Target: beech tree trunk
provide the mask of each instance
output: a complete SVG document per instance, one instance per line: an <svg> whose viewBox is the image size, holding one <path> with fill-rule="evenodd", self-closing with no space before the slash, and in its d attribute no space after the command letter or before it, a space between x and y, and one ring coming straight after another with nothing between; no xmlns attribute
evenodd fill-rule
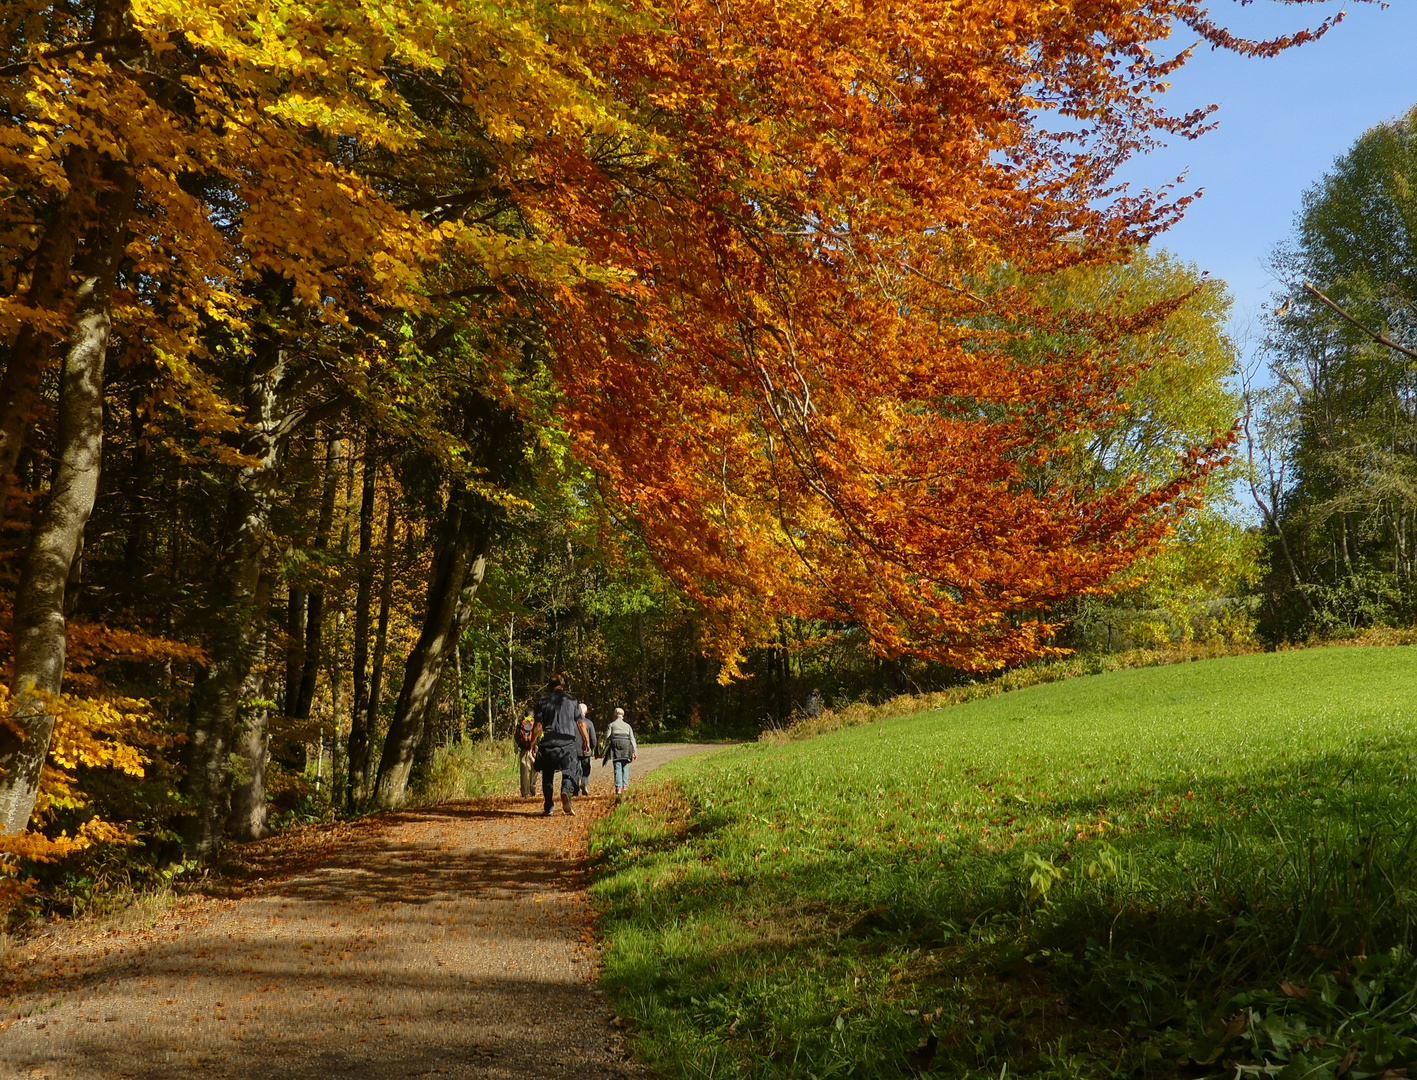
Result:
<svg viewBox="0 0 1417 1080"><path fill-rule="evenodd" d="M429 772L438 749L452 742L459 714L456 700L461 681L460 642L472 615L475 589L465 587L461 592L449 638L450 644L446 651L424 720L422 733L416 753L412 776L425 777ZM474 563L473 572L477 573L478 569Z"/></svg>
<svg viewBox="0 0 1417 1080"><path fill-rule="evenodd" d="M109 189L100 200L99 219L82 259L69 347L61 372L56 447L58 458L47 503L34 525L15 596L13 644L14 672L8 726L0 726L0 833L21 832L28 826L56 718L54 698L61 692L66 652L65 591L96 495L102 454L104 365L111 332L112 295L126 240L128 220L134 204L138 181L125 167L116 164L105 168Z"/></svg>
<svg viewBox="0 0 1417 1080"><path fill-rule="evenodd" d="M288 593L286 623L285 628L286 646L284 690L282 700L283 716L295 716L304 664L304 648L306 592L292 585Z"/></svg>
<svg viewBox="0 0 1417 1080"><path fill-rule="evenodd" d="M373 747L378 731L378 714L382 699L383 680L396 560L396 539L397 517L395 505L391 497L387 513L385 536L383 574L380 596L380 606L374 648L368 704L365 714L364 741L357 776L356 804L362 804L372 792ZM353 763L350 772L355 776Z"/></svg>
<svg viewBox="0 0 1417 1080"><path fill-rule="evenodd" d="M309 591L306 605L306 622L303 666L295 709L287 714L302 720L308 720L311 715L323 649L323 628L325 591L323 587ZM313 550L321 555L327 549L332 531L339 476L338 461L343 439L332 437L328 439L320 510Z"/></svg>
<svg viewBox="0 0 1417 1080"><path fill-rule="evenodd" d="M367 715L369 696L368 672L370 623L374 570L372 559L373 525L377 467L375 433L371 428L366 442L362 481L359 528L358 577L353 638L351 723L347 752L346 805L352 811L364 797L364 773L367 768L370 728ZM386 529L386 545L391 545L392 538Z"/></svg>
<svg viewBox="0 0 1417 1080"><path fill-rule="evenodd" d="M428 713L446 658L455 639L460 604L469 604L486 571L487 532L466 508L453 504L430 581L427 610L419 638L408 659L399 700L383 747L373 801L376 808L387 809L400 805L406 796L408 781Z"/></svg>
<svg viewBox="0 0 1417 1080"><path fill-rule="evenodd" d="M26 307L55 313L68 292L70 274L84 219L91 214L97 154L85 147L75 146L67 155L64 166L69 189L52 214L35 254L30 287L26 294ZM54 331L28 322L21 327L9 349L8 362L0 382L0 522L3 522L12 482L34 408L42 374L49 362L56 344Z"/></svg>
<svg viewBox="0 0 1417 1080"><path fill-rule="evenodd" d="M271 574L263 568L259 575L255 598L254 633L255 638L250 667L240 691L239 717L235 735L232 756L237 763L231 797L231 809L226 826L227 835L238 841L254 841L270 835L269 810L266 801L265 776L268 758L269 705L265 701L268 679L267 658L269 638L267 624L271 590Z"/></svg>
<svg viewBox="0 0 1417 1080"><path fill-rule="evenodd" d="M446 677L447 665L445 661L431 693L415 752L409 780L410 785L421 783L429 774L436 751L440 743L444 718L442 708L446 687Z"/></svg>
<svg viewBox="0 0 1417 1080"><path fill-rule="evenodd" d="M194 810L184 829L184 851L190 857L205 858L215 851L233 814L230 759L245 686L266 636L260 586L272 498L278 478L278 464L286 440L281 432L289 427L278 420L279 393L287 362L284 350L272 345L251 361L245 377L248 433L241 450L257 462L240 470L229 501L213 596L213 629L208 645L210 660L205 676L194 690L195 711L187 746L184 790ZM264 769L261 765L261 796L264 803Z"/></svg>

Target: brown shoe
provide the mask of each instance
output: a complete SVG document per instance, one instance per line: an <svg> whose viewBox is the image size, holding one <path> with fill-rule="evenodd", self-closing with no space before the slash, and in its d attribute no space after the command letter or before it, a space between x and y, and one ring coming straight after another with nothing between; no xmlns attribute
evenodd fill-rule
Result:
<svg viewBox="0 0 1417 1080"><path fill-rule="evenodd" d="M560 796L563 812L568 815L574 815L574 811L571 797L567 792L563 791Z"/></svg>

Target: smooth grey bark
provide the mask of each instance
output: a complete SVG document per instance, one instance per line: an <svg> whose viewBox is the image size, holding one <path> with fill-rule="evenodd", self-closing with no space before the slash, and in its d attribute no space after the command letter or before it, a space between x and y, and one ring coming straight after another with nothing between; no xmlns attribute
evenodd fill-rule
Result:
<svg viewBox="0 0 1417 1080"><path fill-rule="evenodd" d="M231 808L226 825L226 835L241 842L261 839L271 834L265 784L268 759L269 704L266 700L266 689L269 675L266 663L269 639L267 620L271 597L271 574L263 567L259 575L255 598L254 641L249 670L241 686L238 718L232 752L235 774L231 789Z"/></svg>
<svg viewBox="0 0 1417 1080"><path fill-rule="evenodd" d="M125 166L114 164L105 168L108 189L100 200L99 221L80 260L80 278L68 350L61 371L56 446L58 459L47 502L34 526L16 592L14 608L14 672L8 725L0 726L0 833L15 833L26 829L36 799L41 773L56 719L55 698L61 693L66 653L65 592L97 491L102 452L104 367L111 333L111 302L137 188L136 178Z"/></svg>
<svg viewBox="0 0 1417 1080"><path fill-rule="evenodd" d="M447 666L445 662L432 690L410 772L409 786L416 786L424 781L429 774L435 754L440 742L442 723L440 708L444 697Z"/></svg>
<svg viewBox="0 0 1417 1080"><path fill-rule="evenodd" d="M331 806L340 798L340 750L345 749L344 771L347 775L347 743L342 743L344 707L346 703L343 688L343 633L346 617L345 594L342 589L335 593L332 615L335 632L327 650L327 677L330 688L332 712L330 792ZM344 565L348 556L351 530L350 523L357 455L351 452L346 456L343 504L340 513L341 525L338 549L340 565Z"/></svg>
<svg viewBox="0 0 1417 1080"><path fill-rule="evenodd" d="M363 798L364 773L367 768L370 726L367 714L369 695L369 641L374 571L372 556L374 505L376 493L377 457L376 435L371 427L366 440L361 490L358 548L358 577L353 635L351 727L347 747L346 806L352 811Z"/></svg>
<svg viewBox="0 0 1417 1080"><path fill-rule="evenodd" d="M194 690L194 715L187 746L183 789L192 811L182 832L185 855L205 859L218 848L233 810L230 761L245 686L265 637L260 587L273 498L290 418L279 418L280 389L287 365L285 350L270 345L249 363L244 380L248 428L241 450L256 461L238 471L229 499L213 594L213 625L208 647L210 662L204 676Z"/></svg>
<svg viewBox="0 0 1417 1080"><path fill-rule="evenodd" d="M63 163L70 191L57 204L36 250L29 289L26 294L26 306L46 312L55 312L67 295L73 261L85 218L91 215L97 155L86 147L74 146ZM3 522L14 474L35 407L41 377L56 348L55 334L50 330L28 322L21 327L10 347L7 365L0 381L0 522Z"/></svg>
<svg viewBox="0 0 1417 1080"><path fill-rule="evenodd" d="M437 750L450 743L455 721L455 709L450 699L456 694L461 680L461 669L459 645L472 615L475 588L463 588L449 637L451 644L447 650L427 709L411 775L415 778L427 777ZM452 681L450 686L449 658L451 659Z"/></svg>
<svg viewBox="0 0 1417 1080"><path fill-rule="evenodd" d="M465 507L453 505L446 519L445 532L430 580L427 610L418 641L409 655L398 703L384 745L373 795L373 805L382 810L402 805L428 712L444 664L454 642L460 606L471 601L485 574L488 539L484 528Z"/></svg>

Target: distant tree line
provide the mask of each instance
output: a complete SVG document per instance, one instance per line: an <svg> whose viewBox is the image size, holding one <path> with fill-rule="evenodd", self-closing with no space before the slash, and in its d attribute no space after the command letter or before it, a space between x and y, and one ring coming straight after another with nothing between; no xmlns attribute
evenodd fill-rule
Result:
<svg viewBox="0 0 1417 1080"><path fill-rule="evenodd" d="M1262 631L1271 641L1296 640L1379 625L1411 625L1417 618L1417 277L1417 111L1369 130L1305 196L1292 242L1277 252L1272 266L1283 287L1267 324L1265 377L1255 379L1246 394L1255 502L1261 518L1269 555L1260 608Z"/></svg>

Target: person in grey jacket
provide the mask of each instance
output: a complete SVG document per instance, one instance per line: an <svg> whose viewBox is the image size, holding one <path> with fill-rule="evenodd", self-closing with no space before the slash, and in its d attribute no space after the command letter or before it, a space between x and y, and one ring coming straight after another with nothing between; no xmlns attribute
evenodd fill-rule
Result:
<svg viewBox="0 0 1417 1080"><path fill-rule="evenodd" d="M628 785L630 763L637 759L637 742L632 727L624 720L624 708L615 708L615 720L608 726L603 740L604 752L601 765L613 760L615 788L616 795L623 793Z"/></svg>

